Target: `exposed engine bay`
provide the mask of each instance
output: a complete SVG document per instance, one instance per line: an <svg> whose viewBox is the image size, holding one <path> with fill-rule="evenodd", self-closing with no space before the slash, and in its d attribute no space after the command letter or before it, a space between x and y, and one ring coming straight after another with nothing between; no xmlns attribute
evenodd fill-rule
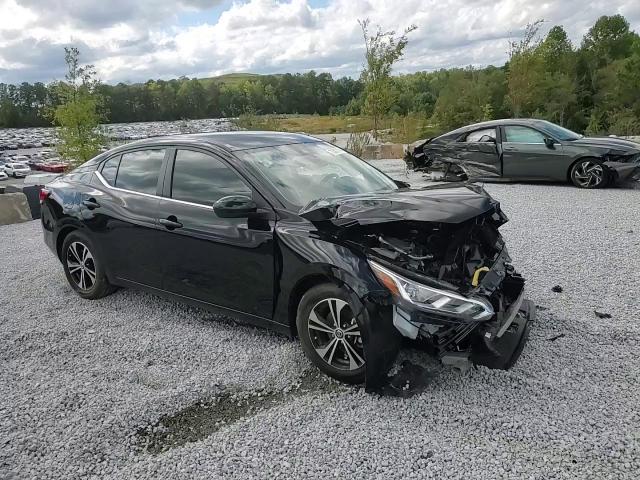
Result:
<svg viewBox="0 0 640 480"><path fill-rule="evenodd" d="M403 335L419 343L444 363L465 370L475 363L495 368L507 369L517 360L525 340L528 329L528 321L533 318L533 305L524 299L524 280L514 269L498 229L508 219L497 209L458 224L438 222L397 222L363 226L350 232L351 242L358 242L372 259L423 284L458 294L463 298L475 298L489 303L493 313L490 318L466 318L456 313L465 307L463 303L454 311L440 311L427 305L418 305L397 298L393 307L394 325ZM456 301L444 296L435 296L431 306L449 304Z"/></svg>
<svg viewBox="0 0 640 480"><path fill-rule="evenodd" d="M504 247L504 243L495 226L497 222L491 218L479 217L462 225L411 223L390 224L377 227L378 232L365 234L368 248L372 254L404 269L430 277L441 282L445 282L454 286L463 294L477 286L481 274L491 267Z"/></svg>

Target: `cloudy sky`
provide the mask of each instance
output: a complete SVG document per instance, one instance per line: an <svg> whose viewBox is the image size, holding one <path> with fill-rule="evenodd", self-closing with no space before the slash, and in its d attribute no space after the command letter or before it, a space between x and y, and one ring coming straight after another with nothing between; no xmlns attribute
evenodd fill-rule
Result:
<svg viewBox="0 0 640 480"><path fill-rule="evenodd" d="M635 31L640 31L640 0L281 0L0 0L0 82L50 81L64 77L64 45L75 45L81 50L81 61L95 64L102 79L108 83L145 81L150 78L201 77L234 72L273 73L315 71L327 71L336 76L357 76L362 63L363 43L357 19L367 18L386 29L401 30L412 23L419 27L411 35L405 58L396 68L397 73L457 66L497 64L504 63L509 38L517 38L526 24L540 18L545 20L545 30L556 24L564 25L575 44L600 15L624 14Z"/></svg>

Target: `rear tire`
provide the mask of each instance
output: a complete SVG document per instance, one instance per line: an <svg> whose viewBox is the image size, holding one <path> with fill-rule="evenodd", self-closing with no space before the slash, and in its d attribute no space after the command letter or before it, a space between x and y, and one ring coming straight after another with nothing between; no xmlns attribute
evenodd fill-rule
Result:
<svg viewBox="0 0 640 480"><path fill-rule="evenodd" d="M600 160L592 158L585 158L576 162L572 167L570 171L570 178L575 187L588 189L603 188L607 186L610 182L610 175L607 169Z"/></svg>
<svg viewBox="0 0 640 480"><path fill-rule="evenodd" d="M298 307L296 323L299 337L305 355L323 372L329 376L345 383L356 384L364 383L365 378L365 363L360 321L356 316L361 310L362 305L353 305L357 300L344 289L330 282L312 287L302 298Z"/></svg>
<svg viewBox="0 0 640 480"><path fill-rule="evenodd" d="M116 288L109 283L104 272L104 267L97 255L96 250L93 244L87 235L79 231L72 231L64 240L61 253L61 259L64 269L66 278L70 285L80 297L87 299L98 299L106 296L114 292Z"/></svg>

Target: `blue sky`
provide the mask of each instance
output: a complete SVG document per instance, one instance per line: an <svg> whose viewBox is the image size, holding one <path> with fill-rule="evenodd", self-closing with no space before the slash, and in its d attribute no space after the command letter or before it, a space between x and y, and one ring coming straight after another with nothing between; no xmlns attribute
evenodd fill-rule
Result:
<svg viewBox="0 0 640 480"><path fill-rule="evenodd" d="M623 14L636 31L640 30L640 0L583 1L579 0L498 0L491 2L484 0L124 0L101 1L81 0L0 0L0 19L12 19L0 23L0 82L42 81L49 82L64 76L64 46L75 45L81 50L81 60L95 65L101 78L108 83L144 81L151 78L202 77L234 72L274 73L315 71L328 72L336 76L358 76L362 66L363 44L358 19L368 18L386 30L401 30L412 23L419 27L411 34L404 58L395 68L396 73L504 63L509 40L518 38L527 23L544 18L543 33L554 25L563 25L574 43L579 45L582 37L600 15Z"/></svg>

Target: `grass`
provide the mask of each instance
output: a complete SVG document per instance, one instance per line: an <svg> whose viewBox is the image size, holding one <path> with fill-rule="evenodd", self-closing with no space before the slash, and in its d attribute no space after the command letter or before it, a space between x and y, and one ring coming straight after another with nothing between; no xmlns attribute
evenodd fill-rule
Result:
<svg viewBox="0 0 640 480"><path fill-rule="evenodd" d="M366 116L331 116L309 115L260 115L246 114L241 116L237 123L241 128L293 132L302 132L313 134L347 133L369 131L373 129L373 118ZM427 118L417 115L400 116L396 115L384 118L380 124L380 140L396 143L409 143L422 139L434 136L440 132L437 126L431 125Z"/></svg>

